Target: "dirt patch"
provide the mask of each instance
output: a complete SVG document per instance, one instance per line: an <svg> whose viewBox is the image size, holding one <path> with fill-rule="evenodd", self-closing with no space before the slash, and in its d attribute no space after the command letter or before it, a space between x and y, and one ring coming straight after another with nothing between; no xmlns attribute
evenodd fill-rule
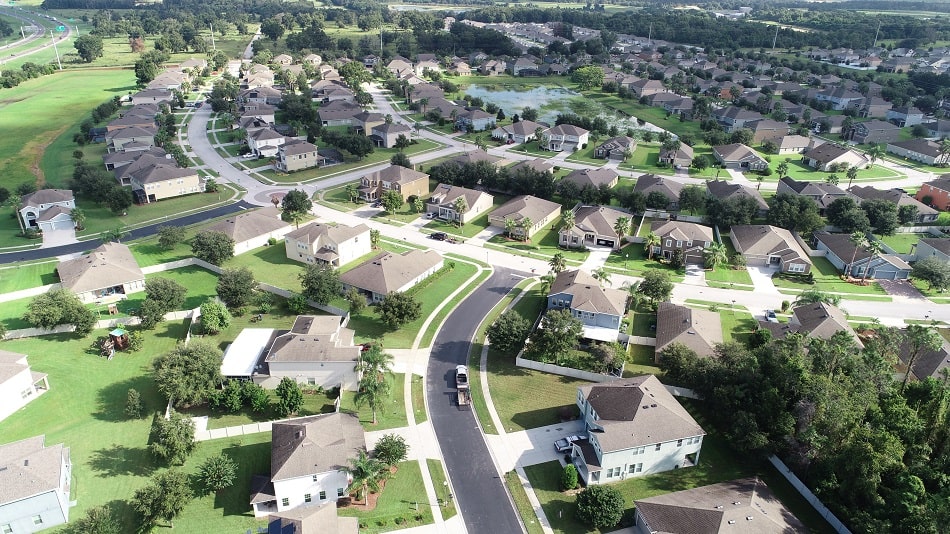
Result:
<svg viewBox="0 0 950 534"><path fill-rule="evenodd" d="M384 489L388 479L385 479L380 482L380 490L377 492L370 492L365 504L361 501L356 501L355 499L351 499L349 503L344 506L340 506L340 508L349 508L362 511L370 511L375 509L380 495ZM395 474L398 468L394 467L389 468L390 474Z"/></svg>
<svg viewBox="0 0 950 534"><path fill-rule="evenodd" d="M70 127L67 125L53 131L47 132L39 138L27 142L20 151L30 162L29 167L30 172L35 176L37 188L42 188L46 182L44 173L40 165L42 158L50 144Z"/></svg>

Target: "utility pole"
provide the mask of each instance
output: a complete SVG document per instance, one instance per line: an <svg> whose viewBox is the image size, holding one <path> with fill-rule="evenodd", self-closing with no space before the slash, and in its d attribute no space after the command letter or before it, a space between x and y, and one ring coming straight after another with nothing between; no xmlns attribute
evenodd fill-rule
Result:
<svg viewBox="0 0 950 534"><path fill-rule="evenodd" d="M777 41L777 38L780 26L776 24L776 29L775 34L773 39L772 50L773 54L775 49Z"/></svg>
<svg viewBox="0 0 950 534"><path fill-rule="evenodd" d="M54 35L53 30L50 30L52 45L53 43L54 50L56 54L57 62L60 70L62 71L63 69L58 51L58 47L57 47Z"/></svg>
<svg viewBox="0 0 950 534"><path fill-rule="evenodd" d="M380 29L380 59L382 59L383 51L383 28L381 24Z"/></svg>
<svg viewBox="0 0 950 534"><path fill-rule="evenodd" d="M877 29L872 47L872 48L877 46L877 43L881 26L882 22L883 21L879 21L879 24Z"/></svg>
<svg viewBox="0 0 950 534"><path fill-rule="evenodd" d="M213 28L213 24L209 23L209 27L211 31L211 36L213 51L217 52L216 51L216 48L214 39Z"/></svg>

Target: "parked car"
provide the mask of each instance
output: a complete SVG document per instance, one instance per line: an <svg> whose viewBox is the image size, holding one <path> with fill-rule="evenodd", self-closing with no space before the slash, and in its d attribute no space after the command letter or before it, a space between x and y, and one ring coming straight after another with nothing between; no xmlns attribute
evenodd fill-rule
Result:
<svg viewBox="0 0 950 534"><path fill-rule="evenodd" d="M426 218L431 219L432 219L436 218L437 214L435 212L431 212L426 214Z"/></svg>
<svg viewBox="0 0 950 534"><path fill-rule="evenodd" d="M445 241L447 237L447 235L443 232L437 232L429 235L430 238L436 240L441 241Z"/></svg>
<svg viewBox="0 0 950 534"><path fill-rule="evenodd" d="M779 321L777 318L776 314L773 309L772 311L771 309L765 311L765 317L767 322L778 323Z"/></svg>
<svg viewBox="0 0 950 534"><path fill-rule="evenodd" d="M561 453L569 451L572 447L575 442L581 440L581 436L574 435L562 438L555 441L555 447L557 451Z"/></svg>

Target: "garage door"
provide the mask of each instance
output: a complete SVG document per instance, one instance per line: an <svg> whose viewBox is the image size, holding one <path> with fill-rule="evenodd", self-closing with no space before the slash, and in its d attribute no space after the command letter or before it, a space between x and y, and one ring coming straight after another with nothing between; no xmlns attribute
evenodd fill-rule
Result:
<svg viewBox="0 0 950 534"><path fill-rule="evenodd" d="M74 223L70 218L65 220L60 220L52 221L52 230L68 230L74 228Z"/></svg>
<svg viewBox="0 0 950 534"><path fill-rule="evenodd" d="M597 239L596 242L597 245L600 246L614 247L614 240L601 239Z"/></svg>

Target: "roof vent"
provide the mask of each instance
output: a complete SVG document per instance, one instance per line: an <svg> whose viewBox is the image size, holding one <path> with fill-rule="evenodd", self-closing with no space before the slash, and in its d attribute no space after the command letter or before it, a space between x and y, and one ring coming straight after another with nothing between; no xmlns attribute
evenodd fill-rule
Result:
<svg viewBox="0 0 950 534"><path fill-rule="evenodd" d="M295 438L298 439L302 438L304 433L302 430L298 430L295 434Z"/></svg>
<svg viewBox="0 0 950 534"><path fill-rule="evenodd" d="M733 502L733 505L737 505L741 504L740 501L737 501Z"/></svg>
<svg viewBox="0 0 950 534"><path fill-rule="evenodd" d="M653 408L657 407L657 404L651 404L650 407Z"/></svg>
<svg viewBox="0 0 950 534"><path fill-rule="evenodd" d="M728 524L734 524L737 522L734 520L730 520L729 519Z"/></svg>
<svg viewBox="0 0 950 534"><path fill-rule="evenodd" d="M749 521L751 521L753 518L753 516L746 516L746 520Z"/></svg>
<svg viewBox="0 0 950 534"><path fill-rule="evenodd" d="M24 462L24 466L29 466L29 459L25 459Z"/></svg>
<svg viewBox="0 0 950 534"><path fill-rule="evenodd" d="M642 409L648 409L649 407L648 405L644 405L643 404Z"/></svg>
<svg viewBox="0 0 950 534"><path fill-rule="evenodd" d="M722 505L718 505L714 507L717 509L722 509L725 507Z"/></svg>

